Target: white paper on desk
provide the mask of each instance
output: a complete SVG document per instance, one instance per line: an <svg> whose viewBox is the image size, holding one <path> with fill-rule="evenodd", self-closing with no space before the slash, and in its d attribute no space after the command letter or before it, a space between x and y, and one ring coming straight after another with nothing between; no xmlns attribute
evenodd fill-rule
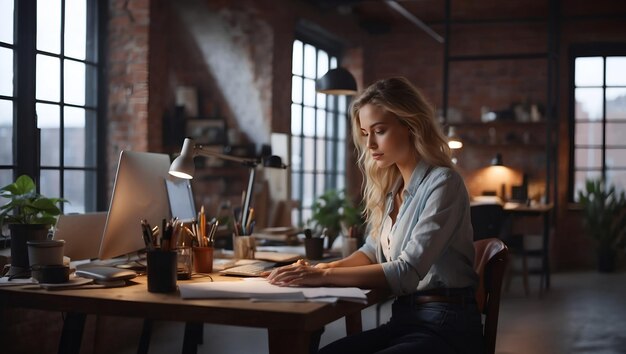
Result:
<svg viewBox="0 0 626 354"><path fill-rule="evenodd" d="M322 302L333 302L337 299L362 303L367 303L367 290L363 290L355 287L346 288L332 287L283 287L271 284L265 278L246 278L245 280L239 281L212 282L185 284L179 284L180 291L182 299L215 298L246 298L258 301L303 301L307 300L314 301L318 299Z"/></svg>
<svg viewBox="0 0 626 354"><path fill-rule="evenodd" d="M263 279L258 281L234 281L212 282L185 284L178 284L182 299L219 298L245 298L249 299L253 298L258 300L263 299L278 301L305 301L306 299L301 290L297 288L281 287L271 284Z"/></svg>
<svg viewBox="0 0 626 354"><path fill-rule="evenodd" d="M367 303L367 297L366 295L368 291L355 287L303 287L299 288L303 291L305 297L313 301L317 298L337 298L341 300L363 303Z"/></svg>

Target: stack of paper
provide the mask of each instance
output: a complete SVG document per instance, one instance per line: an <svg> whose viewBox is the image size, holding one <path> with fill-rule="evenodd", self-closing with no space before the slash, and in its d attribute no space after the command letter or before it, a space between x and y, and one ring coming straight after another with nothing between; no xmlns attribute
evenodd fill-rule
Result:
<svg viewBox="0 0 626 354"><path fill-rule="evenodd" d="M239 281L215 282L210 282L186 284L179 284L180 293L183 299L219 298L250 299L254 301L306 301L333 302L339 300L343 300L363 303L367 302L367 291L354 287L283 287L271 284L265 278L249 278Z"/></svg>

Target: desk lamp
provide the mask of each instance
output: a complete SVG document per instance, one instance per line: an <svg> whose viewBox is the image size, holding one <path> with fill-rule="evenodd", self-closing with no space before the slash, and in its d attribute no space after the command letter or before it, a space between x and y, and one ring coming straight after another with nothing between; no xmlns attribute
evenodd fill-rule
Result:
<svg viewBox="0 0 626 354"><path fill-rule="evenodd" d="M169 173L174 176L185 179L192 179L195 173L195 166L193 160L195 156L215 157L220 159L238 162L250 169L250 173L242 211L242 225L247 225L248 212L252 195L256 168L261 162L263 167L287 169L287 166L283 164L280 156L269 156L262 159L254 158L245 158L221 154L210 150L206 147L200 144L196 144L191 138L185 138L180 156L175 159L170 166Z"/></svg>

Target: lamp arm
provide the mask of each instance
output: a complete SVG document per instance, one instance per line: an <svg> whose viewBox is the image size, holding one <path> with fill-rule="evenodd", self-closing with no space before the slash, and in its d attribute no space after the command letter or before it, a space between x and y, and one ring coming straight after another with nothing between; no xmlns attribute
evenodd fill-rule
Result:
<svg viewBox="0 0 626 354"><path fill-rule="evenodd" d="M250 167L254 167L258 165L259 161L255 159L250 159L223 154L208 150L203 145L197 144L194 148L194 155L197 155L209 157L216 157L224 160L228 160L241 163L246 166Z"/></svg>

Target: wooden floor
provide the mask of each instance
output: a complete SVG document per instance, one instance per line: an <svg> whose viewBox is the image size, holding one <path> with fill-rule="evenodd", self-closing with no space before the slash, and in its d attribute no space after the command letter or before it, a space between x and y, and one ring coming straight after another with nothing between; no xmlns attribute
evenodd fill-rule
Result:
<svg viewBox="0 0 626 354"><path fill-rule="evenodd" d="M538 290L538 277L531 277L531 296L524 297L519 278L513 278L510 291L504 294L501 304L500 320L497 344L497 354L607 354L626 353L626 270L610 274L605 274L589 271L553 274L551 290L539 297ZM207 343L199 348L199 353L267 353L267 339L265 330L211 325L205 325L204 338ZM164 323L156 327L149 353L179 353L182 346L181 338L183 327L173 323ZM322 345L346 335L342 320L328 325L322 339ZM373 328L375 324L375 308L368 308L363 315L363 328ZM385 305L381 311L382 319L387 319L389 315L389 305ZM136 347L127 352L134 353Z"/></svg>

